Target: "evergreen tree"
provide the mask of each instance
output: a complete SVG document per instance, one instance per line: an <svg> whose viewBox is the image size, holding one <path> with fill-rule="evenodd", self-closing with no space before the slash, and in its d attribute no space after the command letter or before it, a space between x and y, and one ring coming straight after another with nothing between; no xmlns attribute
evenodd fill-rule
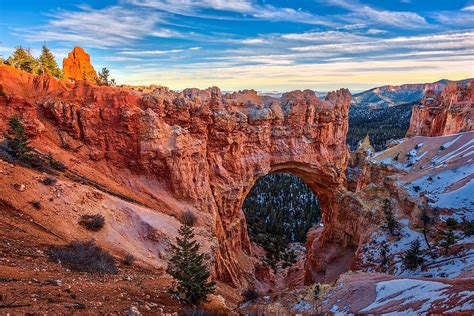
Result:
<svg viewBox="0 0 474 316"><path fill-rule="evenodd" d="M444 248L445 252L445 255L447 255L450 247L456 244L458 238L455 235L452 227L448 227L448 230L446 231L441 231L441 237L439 243L442 248Z"/></svg>
<svg viewBox="0 0 474 316"><path fill-rule="evenodd" d="M9 146L14 156L21 160L31 160L33 147L29 146L30 140L26 134L25 129L19 117L18 116L14 116L9 119L9 128L7 132L4 136L9 142Z"/></svg>
<svg viewBox="0 0 474 316"><path fill-rule="evenodd" d="M63 77L62 76L62 72L60 68L58 67L57 63L53 54L46 45L43 45L42 49L42 53L38 59L39 67L39 72L45 74L59 78Z"/></svg>
<svg viewBox="0 0 474 316"><path fill-rule="evenodd" d="M422 232L424 236L425 241L429 249L431 246L430 244L427 236L429 228L429 224L431 223L431 219L428 214L426 209L423 209L421 214L420 218L423 223L423 227Z"/></svg>
<svg viewBox="0 0 474 316"><path fill-rule="evenodd" d="M414 270L424 262L424 258L422 256L421 248L419 239L415 239L410 245L410 248L405 253L405 255L403 259L405 266L409 269Z"/></svg>
<svg viewBox="0 0 474 316"><path fill-rule="evenodd" d="M193 228L185 221L179 230L180 237L176 237L176 244L171 246L173 253L168 269L169 274L178 281L177 292L184 296L189 303L198 304L206 300L207 296L215 291L215 282L209 280L210 272L204 262L204 254L199 253L200 244L194 238Z"/></svg>
<svg viewBox="0 0 474 316"><path fill-rule="evenodd" d="M6 61L7 64L25 71L31 73L38 73L39 67L38 61L32 56L30 49L26 49L21 46L18 46L10 57Z"/></svg>
<svg viewBox="0 0 474 316"><path fill-rule="evenodd" d="M380 267L382 272L386 273L389 271L390 263L389 257L390 253L390 250L388 244L385 242L384 242L381 247L380 251L381 265Z"/></svg>
<svg viewBox="0 0 474 316"><path fill-rule="evenodd" d="M398 222L396 220L394 216L392 208L388 199L385 199L383 208L383 212L385 216L386 226L392 236L398 235L398 230L400 226Z"/></svg>
<svg viewBox="0 0 474 316"><path fill-rule="evenodd" d="M102 69L98 74L99 77L98 82L99 85L112 86L116 86L115 79L111 79L109 80L110 75L110 71L106 68L102 68Z"/></svg>
<svg viewBox="0 0 474 316"><path fill-rule="evenodd" d="M468 237L474 235L474 220L469 220L471 221L466 221L464 222L464 226L463 230L466 237Z"/></svg>

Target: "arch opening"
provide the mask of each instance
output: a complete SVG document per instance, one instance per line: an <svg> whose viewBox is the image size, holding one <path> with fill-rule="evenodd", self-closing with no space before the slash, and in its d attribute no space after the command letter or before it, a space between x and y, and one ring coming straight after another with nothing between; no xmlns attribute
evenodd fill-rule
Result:
<svg viewBox="0 0 474 316"><path fill-rule="evenodd" d="M242 210L246 218L248 233L255 254L267 264L277 273L295 264L305 258L306 250L305 245L308 231L321 222L322 214L317 197L312 189L298 176L285 171L278 171L261 177L256 181L246 196L242 206Z"/></svg>

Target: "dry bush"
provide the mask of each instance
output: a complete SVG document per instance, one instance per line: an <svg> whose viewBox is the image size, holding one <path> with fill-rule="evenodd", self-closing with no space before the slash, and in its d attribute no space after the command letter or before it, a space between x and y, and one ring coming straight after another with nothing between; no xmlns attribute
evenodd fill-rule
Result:
<svg viewBox="0 0 474 316"><path fill-rule="evenodd" d="M126 266L131 266L134 262L135 261L135 257L131 254L127 254L123 259L123 264L128 265Z"/></svg>
<svg viewBox="0 0 474 316"><path fill-rule="evenodd" d="M80 219L78 223L83 226L87 229L93 231L98 231L102 229L105 224L105 219L103 215L99 214L83 214Z"/></svg>
<svg viewBox="0 0 474 316"><path fill-rule="evenodd" d="M115 259L107 252L95 244L95 241L72 241L70 244L62 246L52 246L49 248L47 253L50 259L57 261L74 271L94 273L101 272L114 274L118 272Z"/></svg>
<svg viewBox="0 0 474 316"><path fill-rule="evenodd" d="M197 220L197 217L190 211L188 210L184 212L183 213L181 216L181 223L189 226L193 226L196 224Z"/></svg>

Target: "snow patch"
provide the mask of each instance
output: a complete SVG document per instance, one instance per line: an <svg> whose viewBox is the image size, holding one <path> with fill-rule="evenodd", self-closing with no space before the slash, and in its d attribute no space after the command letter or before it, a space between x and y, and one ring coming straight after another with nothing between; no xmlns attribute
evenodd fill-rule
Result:
<svg viewBox="0 0 474 316"><path fill-rule="evenodd" d="M445 284L440 282L416 280L414 279L396 279L394 280L380 282L376 284L376 299L368 306L360 311L363 312L373 312L377 309L382 308L391 304L395 304L396 312L401 314L405 314L409 311L418 314L428 312L434 301L447 300L449 297L447 290L451 285Z"/></svg>

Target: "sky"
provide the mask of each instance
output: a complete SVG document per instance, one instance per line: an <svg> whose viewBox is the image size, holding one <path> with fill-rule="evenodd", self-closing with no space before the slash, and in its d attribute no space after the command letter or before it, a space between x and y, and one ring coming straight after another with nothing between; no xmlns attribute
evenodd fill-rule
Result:
<svg viewBox="0 0 474 316"><path fill-rule="evenodd" d="M260 0L107 0L103 1L25 0L20 1L0 0L0 54L6 59L17 45L31 48L36 55L44 44L51 48L60 64L72 47L78 45L86 49L96 70L106 66L119 84L160 84L177 90L189 87L205 88L218 85L222 90L254 89L260 91L286 91L300 89L327 91L344 87L357 91L387 84L431 82L446 78L456 80L474 77L474 0Z"/></svg>

